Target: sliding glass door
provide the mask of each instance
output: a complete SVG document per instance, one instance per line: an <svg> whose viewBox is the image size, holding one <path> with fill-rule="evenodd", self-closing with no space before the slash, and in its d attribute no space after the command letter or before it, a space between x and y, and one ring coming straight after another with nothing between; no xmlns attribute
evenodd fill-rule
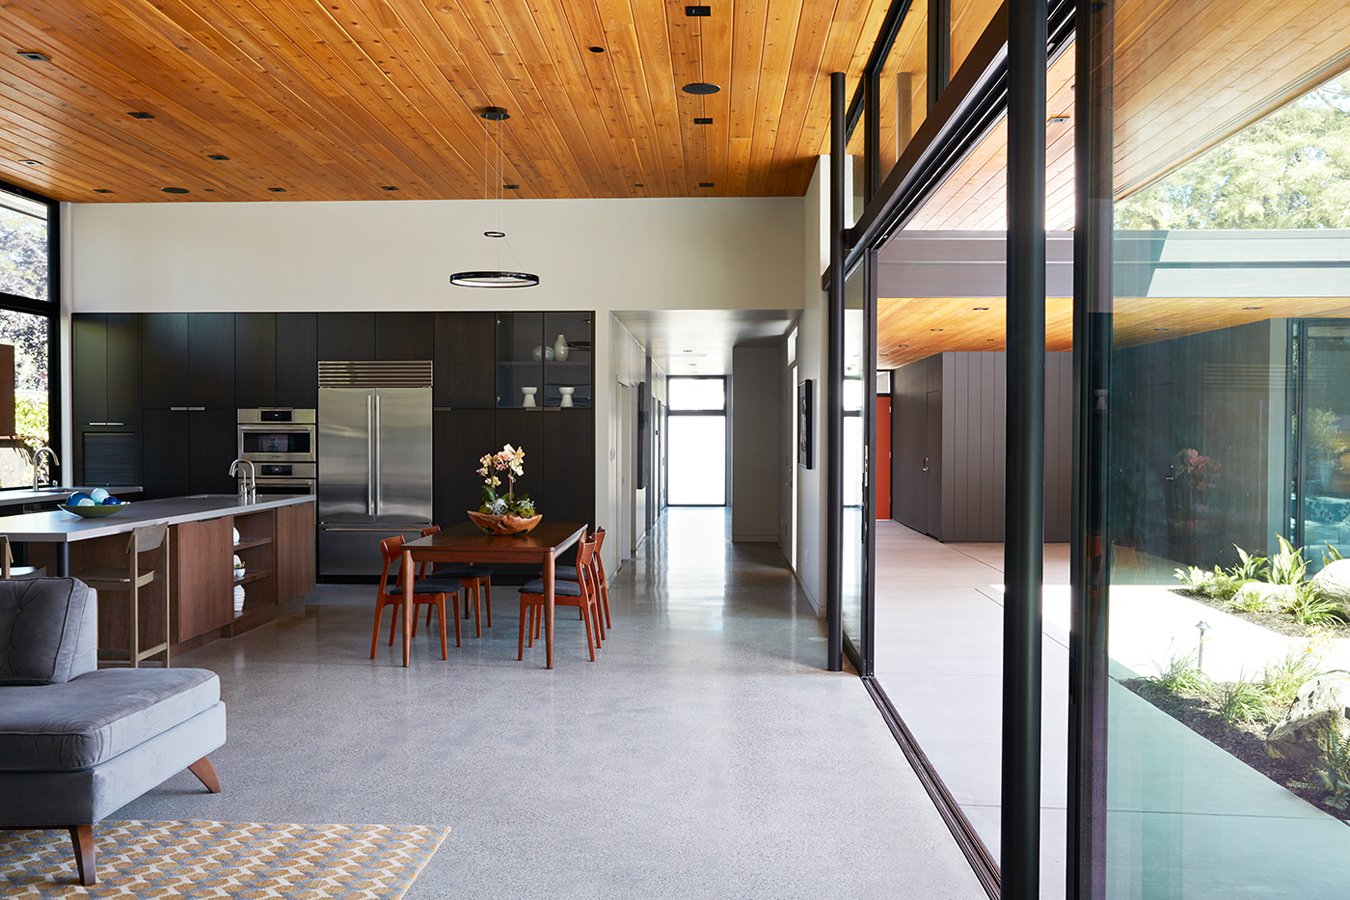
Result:
<svg viewBox="0 0 1350 900"><path fill-rule="evenodd" d="M876 304L872 297L874 279L870 276L873 254L869 254L846 278L843 317L843 369L842 396L843 416L841 574L842 623L845 651L861 675L872 674L872 593L871 589L872 493L872 466L871 453L874 412L875 374L873 343Z"/></svg>

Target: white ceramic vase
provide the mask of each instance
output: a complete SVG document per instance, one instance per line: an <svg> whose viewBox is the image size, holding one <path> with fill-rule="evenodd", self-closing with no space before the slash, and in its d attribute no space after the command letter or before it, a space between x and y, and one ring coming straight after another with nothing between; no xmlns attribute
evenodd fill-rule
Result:
<svg viewBox="0 0 1350 900"><path fill-rule="evenodd" d="M522 408L536 408L537 404L535 398L537 391L537 387L522 387L521 389L523 396Z"/></svg>
<svg viewBox="0 0 1350 900"><path fill-rule="evenodd" d="M557 336L553 346L553 358L559 362L566 362L570 354L570 348L563 334L559 333Z"/></svg>
<svg viewBox="0 0 1350 900"><path fill-rule="evenodd" d="M575 387L569 386L560 386L559 391L561 395L560 408L571 408L574 406L573 399L573 395L575 391Z"/></svg>

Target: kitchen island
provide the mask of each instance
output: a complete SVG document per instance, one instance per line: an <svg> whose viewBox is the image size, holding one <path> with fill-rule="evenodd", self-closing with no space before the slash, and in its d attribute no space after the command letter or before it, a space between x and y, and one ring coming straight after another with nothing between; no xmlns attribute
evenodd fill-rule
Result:
<svg viewBox="0 0 1350 900"><path fill-rule="evenodd" d="M129 533L142 526L165 525L170 527L170 638L175 653L242 632L274 619L280 611L298 602L315 587L315 517L313 496L271 497L255 502L242 502L235 494L202 495L138 502L106 518L83 518L61 510L0 517L0 533L26 547L28 562L47 566L49 573L79 577L82 570L126 564ZM118 621L119 604L100 605L100 640L126 629L126 620ZM237 585L245 590L244 608L236 613L233 598ZM237 555L244 564L244 574L235 578L233 560Z"/></svg>

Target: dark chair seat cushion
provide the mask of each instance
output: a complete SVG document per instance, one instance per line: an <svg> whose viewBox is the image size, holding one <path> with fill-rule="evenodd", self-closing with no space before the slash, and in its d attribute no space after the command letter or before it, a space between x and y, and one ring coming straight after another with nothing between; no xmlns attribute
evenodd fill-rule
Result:
<svg viewBox="0 0 1350 900"><path fill-rule="evenodd" d="M581 589L579 583L559 580L555 584L555 597L581 597ZM542 595L545 590L543 579L535 579L520 588L520 593Z"/></svg>
<svg viewBox="0 0 1350 900"><path fill-rule="evenodd" d="M447 578L434 581L428 580L419 580L414 583L413 591L415 596L422 594L455 593L460 590L460 582L455 579ZM401 579L397 584L391 584L388 590L389 595L401 596L403 591Z"/></svg>
<svg viewBox="0 0 1350 900"><path fill-rule="evenodd" d="M97 670L59 685L5 687L0 709L0 771L71 771L94 767L159 735L217 704L220 698L219 681L215 673L200 669L138 669Z"/></svg>
<svg viewBox="0 0 1350 900"><path fill-rule="evenodd" d="M492 567L488 565L472 564L443 564L426 577L434 580L465 578L489 578L493 573Z"/></svg>

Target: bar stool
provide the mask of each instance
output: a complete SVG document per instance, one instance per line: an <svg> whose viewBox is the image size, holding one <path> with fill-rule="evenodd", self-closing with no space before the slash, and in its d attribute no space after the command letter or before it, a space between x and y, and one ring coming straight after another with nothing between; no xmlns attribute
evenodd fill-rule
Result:
<svg viewBox="0 0 1350 900"><path fill-rule="evenodd" d="M8 536L0 535L0 578L7 580L13 579L18 580L45 577L47 572L44 567L32 566L14 566L12 547Z"/></svg>
<svg viewBox="0 0 1350 900"><path fill-rule="evenodd" d="M481 616L485 605L487 627L492 627L491 586L491 578L493 571L491 565L455 563L440 563L433 566L427 563L423 563L417 577L432 581L445 579L458 581L467 590L472 590L475 615L476 636L481 638L482 630ZM425 537L440 533L440 526L433 525L422 529L421 536ZM427 624L430 625L430 609L428 609ZM467 618L468 612L466 601L465 615Z"/></svg>
<svg viewBox="0 0 1350 900"><path fill-rule="evenodd" d="M126 606L128 641L125 660L104 658L105 648L100 640L100 661L125 662L135 669L146 659L163 653L163 667L170 666L170 621L169 538L167 525L155 525L133 529L126 545L123 565L108 565L86 569L75 576L98 592L100 620L114 608L103 600L109 595L125 594L127 598ZM141 648L141 614L152 610L159 612L162 640L148 647ZM142 610L141 591L158 581L162 602Z"/></svg>

